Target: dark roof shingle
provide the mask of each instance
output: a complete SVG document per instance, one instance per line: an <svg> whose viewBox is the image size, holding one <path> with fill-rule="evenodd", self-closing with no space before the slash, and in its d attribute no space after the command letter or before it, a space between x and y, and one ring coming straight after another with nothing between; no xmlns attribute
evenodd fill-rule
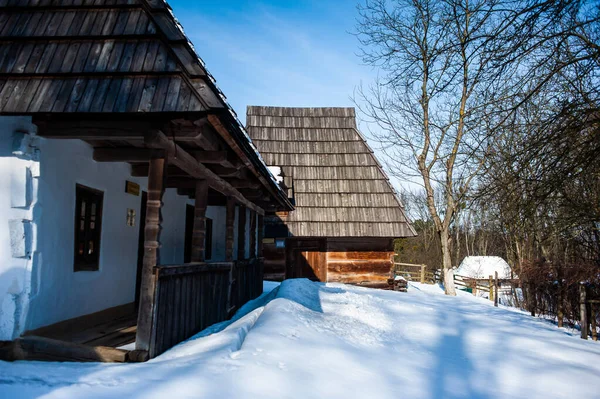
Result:
<svg viewBox="0 0 600 399"><path fill-rule="evenodd" d="M247 110L247 130L268 165L281 167L286 176L292 177L296 209L284 219L291 235L296 236L360 237L397 237L412 236L416 234L404 212L403 206L384 171L357 128L354 108L297 108L250 106Z"/></svg>

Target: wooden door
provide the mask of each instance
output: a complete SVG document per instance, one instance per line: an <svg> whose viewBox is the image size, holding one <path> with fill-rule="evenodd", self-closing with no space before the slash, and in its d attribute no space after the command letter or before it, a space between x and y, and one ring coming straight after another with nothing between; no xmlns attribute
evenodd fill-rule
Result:
<svg viewBox="0 0 600 399"><path fill-rule="evenodd" d="M307 278L316 281L327 282L326 246L326 238L311 239L288 238L286 244L286 278Z"/></svg>

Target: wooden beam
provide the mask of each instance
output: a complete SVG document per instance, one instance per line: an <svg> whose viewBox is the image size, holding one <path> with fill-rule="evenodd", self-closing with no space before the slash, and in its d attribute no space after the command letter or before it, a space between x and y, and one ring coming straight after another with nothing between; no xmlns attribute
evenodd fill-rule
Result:
<svg viewBox="0 0 600 399"><path fill-rule="evenodd" d="M131 175L135 177L147 177L149 174L149 164L139 164L137 165L131 165ZM167 166L168 171L167 176L172 177L186 178L195 179L188 173L183 171L179 168L174 166Z"/></svg>
<svg viewBox="0 0 600 399"><path fill-rule="evenodd" d="M227 168L241 169L244 166L242 162L238 160L231 156L230 151L197 151L193 154L198 161L205 164L217 164Z"/></svg>
<svg viewBox="0 0 600 399"><path fill-rule="evenodd" d="M226 207L226 261L233 261L234 243L234 231L235 209L235 203L234 198L228 197Z"/></svg>
<svg viewBox="0 0 600 399"><path fill-rule="evenodd" d="M164 156L164 151L162 150L138 148L95 148L93 152L93 159L97 162L146 162L153 158Z"/></svg>
<svg viewBox="0 0 600 399"><path fill-rule="evenodd" d="M37 336L25 336L8 343L10 344L0 351L0 359L9 361L22 360L55 361L100 362L129 362L128 351L109 347L80 344Z"/></svg>
<svg viewBox="0 0 600 399"><path fill-rule="evenodd" d="M252 189L257 189L263 186L258 182L247 179L228 179L228 181L234 188L241 189L245 188Z"/></svg>
<svg viewBox="0 0 600 399"><path fill-rule="evenodd" d="M208 203L208 183L204 180L197 180L195 194L195 202L194 221L192 237L192 241L191 262L203 262L205 259L206 215L206 211Z"/></svg>
<svg viewBox="0 0 600 399"><path fill-rule="evenodd" d="M170 137L174 137L177 142L192 142L207 151L218 151L220 148L220 140L213 132L211 127L207 122L207 118L202 118L192 122L181 120L182 121L172 121L172 123L164 128L165 133Z"/></svg>
<svg viewBox="0 0 600 399"><path fill-rule="evenodd" d="M249 232L250 230L249 251L249 258L252 259L256 257L256 232L257 234L256 228L257 224L256 223L256 214L251 209L250 212L250 227Z"/></svg>
<svg viewBox="0 0 600 399"><path fill-rule="evenodd" d="M206 164L221 164L227 160L227 151L195 151L193 154L198 162Z"/></svg>
<svg viewBox="0 0 600 399"><path fill-rule="evenodd" d="M219 165L211 165L210 168L213 172L219 176L224 177L229 177L242 178L242 179L246 176L244 171L243 169L229 168L224 167Z"/></svg>
<svg viewBox="0 0 600 399"><path fill-rule="evenodd" d="M46 138L63 139L102 140L143 140L144 132L152 128L152 122L138 122L107 120L95 121L90 120L88 121L79 119L75 121L37 121L35 122L38 127L38 135Z"/></svg>
<svg viewBox="0 0 600 399"><path fill-rule="evenodd" d="M192 156L179 146L167 138L167 136L158 130L154 130L147 133L145 137L145 142L148 147L153 148L165 149L170 162L194 177L200 179L206 179L212 188L228 196L235 198L238 202L260 214L264 214L264 210L247 199L236 189L223 179L202 164L197 162Z"/></svg>
<svg viewBox="0 0 600 399"><path fill-rule="evenodd" d="M246 208L240 204L239 208L238 217L238 248L237 260L242 260L246 259L245 253L246 235Z"/></svg>
<svg viewBox="0 0 600 399"><path fill-rule="evenodd" d="M266 194L262 192L251 191L247 192L244 192L245 197L253 201L263 201L268 202L269 198L267 194Z"/></svg>
<svg viewBox="0 0 600 399"><path fill-rule="evenodd" d="M159 252L160 242L162 197L164 193L164 184L167 162L165 158L155 158L150 161L150 171L148 179L148 192L145 231L144 252L140 298L136 339L136 350L140 350L149 352L151 358L153 356L151 346L153 330L153 323L155 304L155 294L156 280L153 271L159 260Z"/></svg>

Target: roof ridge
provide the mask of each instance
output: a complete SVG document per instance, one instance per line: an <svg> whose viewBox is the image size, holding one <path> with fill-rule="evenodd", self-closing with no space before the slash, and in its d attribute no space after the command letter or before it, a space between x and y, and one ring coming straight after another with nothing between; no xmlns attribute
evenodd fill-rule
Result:
<svg viewBox="0 0 600 399"><path fill-rule="evenodd" d="M260 116L283 117L309 117L352 118L356 118L356 111L354 107L293 107L271 106L265 106L249 105L246 112L247 116Z"/></svg>

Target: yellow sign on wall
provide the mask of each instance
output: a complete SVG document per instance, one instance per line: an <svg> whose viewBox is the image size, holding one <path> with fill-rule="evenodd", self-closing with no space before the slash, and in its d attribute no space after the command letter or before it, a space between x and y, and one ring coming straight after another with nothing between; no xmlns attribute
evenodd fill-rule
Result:
<svg viewBox="0 0 600 399"><path fill-rule="evenodd" d="M134 182L128 181L126 181L126 183L125 192L133 195L138 196L140 195L140 185Z"/></svg>

